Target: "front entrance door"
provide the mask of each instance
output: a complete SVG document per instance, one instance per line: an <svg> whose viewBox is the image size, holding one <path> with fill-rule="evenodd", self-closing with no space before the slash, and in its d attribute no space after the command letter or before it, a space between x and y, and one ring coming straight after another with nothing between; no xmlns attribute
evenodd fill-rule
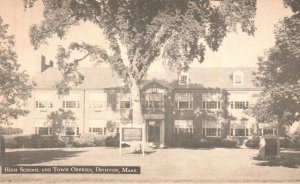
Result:
<svg viewBox="0 0 300 184"><path fill-rule="evenodd" d="M148 123L148 142L160 142L160 121L158 120L149 120Z"/></svg>

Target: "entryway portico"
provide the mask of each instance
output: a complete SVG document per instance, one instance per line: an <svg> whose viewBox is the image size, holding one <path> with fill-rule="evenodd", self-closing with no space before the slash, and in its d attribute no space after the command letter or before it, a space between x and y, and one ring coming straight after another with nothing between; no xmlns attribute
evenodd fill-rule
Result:
<svg viewBox="0 0 300 184"><path fill-rule="evenodd" d="M159 147L164 147L165 145L165 115L163 114L144 114L144 118L146 123L146 142L153 143L156 145L159 145Z"/></svg>

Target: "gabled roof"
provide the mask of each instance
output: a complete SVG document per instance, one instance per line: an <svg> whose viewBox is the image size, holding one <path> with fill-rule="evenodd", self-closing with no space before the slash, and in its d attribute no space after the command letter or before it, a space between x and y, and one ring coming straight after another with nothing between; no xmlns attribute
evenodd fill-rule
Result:
<svg viewBox="0 0 300 184"><path fill-rule="evenodd" d="M234 89L250 89L248 88L254 89L258 87L254 86L252 80L254 79L253 72L257 71L257 68L237 68L229 68L221 67L219 68L189 68L191 69L187 72L190 80L189 83L191 85L203 85L204 88L213 88ZM232 79L233 73L236 71L241 71L243 74L243 81L244 79L243 85L234 85ZM171 76L177 80L177 74L173 72L173 73L169 72L168 76ZM177 86L180 87L184 87L181 85Z"/></svg>
<svg viewBox="0 0 300 184"><path fill-rule="evenodd" d="M175 82L178 78L176 72L166 72L158 76L155 76L159 79L151 79L144 81L143 86L146 86L147 84L155 81L166 87L173 88L180 88L184 89L189 88L211 88L234 89L254 89L258 88L254 86L252 81L255 77L251 74L258 69L254 68L192 68L188 71L189 79L190 77L189 85L179 85ZM118 77L119 76L114 76L112 70L109 68L80 68L79 72L85 76L83 83L73 88L74 89L84 89L88 90L109 88L113 88L124 87L124 85ZM42 73L40 73L31 79L37 83L37 89L55 89L56 84L62 80L62 74L57 68L53 67L48 69ZM232 76L235 71L239 71L243 72L244 80L244 84L239 86L233 85Z"/></svg>
<svg viewBox="0 0 300 184"><path fill-rule="evenodd" d="M101 89L114 87L123 86L123 85L117 76L113 76L113 72L108 68L80 68L78 71L84 75L84 79L82 83L72 89ZM60 82L63 78L62 73L58 70L59 69L54 67L48 69L42 73L38 74L31 79L37 83L37 88L40 89L55 89L56 84Z"/></svg>

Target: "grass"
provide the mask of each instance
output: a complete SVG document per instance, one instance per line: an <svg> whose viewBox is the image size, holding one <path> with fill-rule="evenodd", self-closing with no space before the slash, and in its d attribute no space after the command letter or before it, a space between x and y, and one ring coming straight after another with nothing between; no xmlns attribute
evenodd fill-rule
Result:
<svg viewBox="0 0 300 184"><path fill-rule="evenodd" d="M50 149L29 149L7 150L7 155L6 160L8 165L41 165L52 166L75 165L114 166L141 166L141 175L87 175L78 175L62 174L54 175L24 174L14 177L17 175L1 175L0 179L0 183L4 182L41 183L45 182L60 183L75 181L79 183L86 181L93 182L100 182L105 183L109 181L110 183L119 182L125 183L126 182L134 183L147 182L157 183L162 182L177 182L181 183L196 182L288 182L295 182L300 181L300 150L286 150L282 151L282 159L276 163L257 160L253 158L256 156L257 150L251 149L228 149L224 148L204 149L182 149L178 148L162 149L158 149L150 154L145 154L144 158L141 154L131 154L129 148L124 148L120 157L118 148L93 147L95 148L72 148Z"/></svg>

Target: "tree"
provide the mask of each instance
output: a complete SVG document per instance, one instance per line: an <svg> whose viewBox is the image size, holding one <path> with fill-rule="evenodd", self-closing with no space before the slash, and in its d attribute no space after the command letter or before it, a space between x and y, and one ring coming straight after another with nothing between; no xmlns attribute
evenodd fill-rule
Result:
<svg viewBox="0 0 300 184"><path fill-rule="evenodd" d="M65 110L60 108L58 111L54 111L50 113L47 117L52 123L53 131L53 135L57 136L61 136L61 135L66 133L68 127L72 127L74 126L70 126L70 122L71 123L75 120L74 113L71 111L70 110L66 111ZM73 130L75 134L75 132L77 130Z"/></svg>
<svg viewBox="0 0 300 184"><path fill-rule="evenodd" d="M0 19L0 124L11 125L10 119L16 119L20 116L23 116L29 113L29 111L24 109L26 101L30 96L33 86L32 84L29 84L29 75L20 70L20 64L17 63L17 56L14 50L14 36L7 34L8 25L3 23L1 16Z"/></svg>
<svg viewBox="0 0 300 184"><path fill-rule="evenodd" d="M258 72L255 73L255 83L257 86L262 88L262 92L259 96L258 100L255 106L250 109L250 113L256 118L258 122L273 122L277 121L281 127L288 125L300 120L300 71L299 73L300 65L300 13L299 15L300 7L300 2L296 0L284 0L285 5L291 7L294 13L291 17L286 17L276 26L275 37L276 40L275 45L266 52L264 57L259 57L259 65Z"/></svg>
<svg viewBox="0 0 300 184"><path fill-rule="evenodd" d="M195 60L201 63L204 59L205 49L206 45L213 50L216 51L221 44L224 38L229 32L236 31L239 24L242 31L247 33L253 36L255 30L254 21L256 9L256 0L224 0L217 3L213 3L209 0L64 0L44 0L44 20L38 25L33 25L30 33L32 45L36 48L45 43L48 38L55 34L62 39L72 26L77 25L82 21L89 21L101 28L108 41L110 50L101 49L99 45L91 45L87 43L72 43L68 49L60 47L57 55L58 65L64 74L64 79L57 87L60 94L66 94L71 90L71 86L81 83L84 78L77 70L78 62L88 58L97 63L108 63L112 69L128 86L131 92L134 123L142 123L143 121L140 97L140 86L141 82L145 77L149 67L156 59L162 59L165 66L177 71L188 70L190 63ZM81 58L70 61L72 51L79 51L83 54ZM35 0L25 0L25 7L33 7Z"/></svg>

